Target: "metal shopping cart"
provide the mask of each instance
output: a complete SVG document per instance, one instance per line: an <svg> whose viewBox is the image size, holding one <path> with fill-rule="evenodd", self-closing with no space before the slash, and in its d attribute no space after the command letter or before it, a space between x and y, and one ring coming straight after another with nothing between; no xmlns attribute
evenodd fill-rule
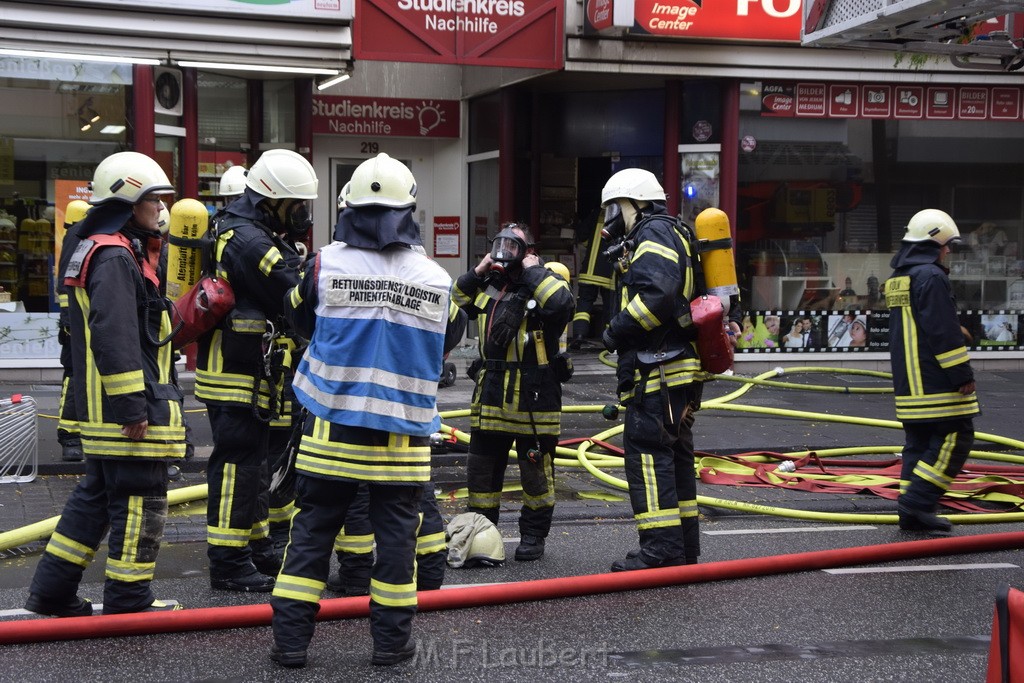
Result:
<svg viewBox="0 0 1024 683"><path fill-rule="evenodd" d="M33 481L38 473L38 444L37 405L33 397L16 394L7 399L0 399L0 483L23 483Z"/></svg>

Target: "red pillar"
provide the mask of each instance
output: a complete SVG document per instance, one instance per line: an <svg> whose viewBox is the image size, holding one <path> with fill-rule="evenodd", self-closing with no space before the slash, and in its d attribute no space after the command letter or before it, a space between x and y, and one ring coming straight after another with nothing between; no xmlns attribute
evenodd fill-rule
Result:
<svg viewBox="0 0 1024 683"><path fill-rule="evenodd" d="M131 125L133 134L132 141L133 150L152 157L155 152L155 134L154 89L153 66L137 64L133 66L132 103L132 120Z"/></svg>
<svg viewBox="0 0 1024 683"><path fill-rule="evenodd" d="M186 130L186 134L182 144L181 175L181 184L179 188L179 197L192 198L199 198L198 160L199 144L198 111L198 85L197 70L193 68L183 68L183 124Z"/></svg>
<svg viewBox="0 0 1024 683"><path fill-rule="evenodd" d="M677 80L670 80L665 83L665 105L663 143L664 168L663 186L667 195L667 210L669 215L678 215L681 208L681 178L680 157L678 149L680 142L680 136L679 132L682 108L682 91L681 82Z"/></svg>
<svg viewBox="0 0 1024 683"><path fill-rule="evenodd" d="M740 113L739 91L740 82L729 78L722 83L722 129L720 163L719 208L729 217L731 230L734 243L736 238L738 190L739 119Z"/></svg>

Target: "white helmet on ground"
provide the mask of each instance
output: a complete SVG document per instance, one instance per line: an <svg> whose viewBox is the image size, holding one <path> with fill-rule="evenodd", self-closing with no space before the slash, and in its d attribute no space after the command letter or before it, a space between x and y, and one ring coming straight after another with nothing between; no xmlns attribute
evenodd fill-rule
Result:
<svg viewBox="0 0 1024 683"><path fill-rule="evenodd" d="M174 188L164 171L157 162L148 156L137 152L119 152L105 158L97 167L94 173L90 203L96 206L113 200L135 205L147 194L168 194L174 192Z"/></svg>
<svg viewBox="0 0 1024 683"><path fill-rule="evenodd" d="M220 179L219 188L219 192L221 196L237 196L242 194L246 186L246 170L243 166L237 165L233 165L225 170Z"/></svg>
<svg viewBox="0 0 1024 683"><path fill-rule="evenodd" d="M275 199L284 198L313 199L317 198L318 179L312 166L305 158L293 151L281 149L273 149L263 153L246 175L246 185L260 195Z"/></svg>
<svg viewBox="0 0 1024 683"><path fill-rule="evenodd" d="M906 227L906 232L902 239L903 242L918 242L931 241L936 243L940 246L959 243L961 239L959 230L953 219L945 212L935 209L925 209L917 213L911 218Z"/></svg>
<svg viewBox="0 0 1024 683"><path fill-rule="evenodd" d="M340 198L348 207L355 207L375 205L396 208L405 208L415 205L417 188L414 176L406 165L384 153L380 153L375 157L360 164L354 172L351 179L343 189Z"/></svg>
<svg viewBox="0 0 1024 683"><path fill-rule="evenodd" d="M617 199L627 198L639 201L666 201L666 193L653 173L643 169L635 168L630 168L619 171L611 176L602 190L602 205L605 205Z"/></svg>

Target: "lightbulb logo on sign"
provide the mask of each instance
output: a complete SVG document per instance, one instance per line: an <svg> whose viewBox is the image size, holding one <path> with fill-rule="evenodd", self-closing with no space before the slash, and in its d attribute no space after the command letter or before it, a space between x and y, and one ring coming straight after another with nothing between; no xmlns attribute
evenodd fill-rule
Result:
<svg viewBox="0 0 1024 683"><path fill-rule="evenodd" d="M315 134L366 136L452 138L458 137L460 131L459 102L454 100L417 100L397 98L382 98L335 96L314 96L312 104L312 129Z"/></svg>

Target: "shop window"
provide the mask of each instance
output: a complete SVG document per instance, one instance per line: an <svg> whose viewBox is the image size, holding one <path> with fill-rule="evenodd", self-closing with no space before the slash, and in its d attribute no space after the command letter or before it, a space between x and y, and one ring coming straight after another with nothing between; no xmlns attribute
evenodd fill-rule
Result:
<svg viewBox="0 0 1024 683"><path fill-rule="evenodd" d="M133 77L129 65L23 58L3 58L0 82L0 115L4 123L0 136L0 288L0 299L5 310L37 312L55 311L54 267L63 233L63 211L71 199L88 199L88 184L98 163L106 156L126 148L126 93Z"/></svg>
<svg viewBox="0 0 1024 683"><path fill-rule="evenodd" d="M740 347L749 352L807 349L836 351L887 350L887 314L881 291L909 218L920 209L937 208L949 212L957 222L966 243L948 262L963 326L971 332L970 348L1024 348L1018 332L1024 319L1024 189L1024 165L1018 152L1024 149L1024 132L1018 124L995 121L946 121L780 116L761 101L761 83L744 83L741 90L736 229L736 255L744 308L749 311ZM847 332L858 315L869 332L864 344L853 345ZM798 344L791 332L796 325L806 328ZM990 339L990 329L1002 339L998 344ZM1006 340L1009 328L1015 331L1012 343Z"/></svg>
<svg viewBox="0 0 1024 683"><path fill-rule="evenodd" d="M248 84L246 79L200 71L198 75L199 187L200 198L211 211L221 208L225 202L220 193L219 181L224 172L232 165L246 165L249 144L248 127Z"/></svg>

